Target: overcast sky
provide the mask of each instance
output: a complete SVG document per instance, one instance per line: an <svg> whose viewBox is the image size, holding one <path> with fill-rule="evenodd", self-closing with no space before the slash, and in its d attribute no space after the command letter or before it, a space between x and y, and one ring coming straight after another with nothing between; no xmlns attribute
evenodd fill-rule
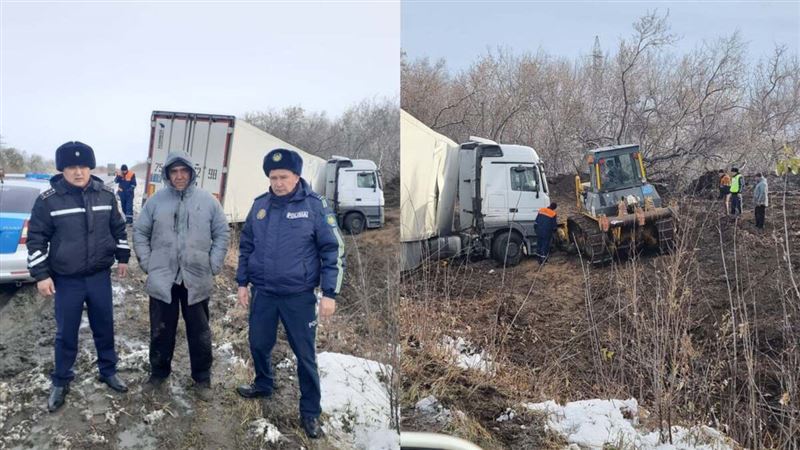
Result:
<svg viewBox="0 0 800 450"><path fill-rule="evenodd" d="M573 58L590 55L596 35L604 52L616 52L620 38L627 38L633 34L632 24L649 11L669 12L671 31L683 38L672 49L679 54L687 53L704 41L712 42L723 36L729 36L738 29L748 45L748 55L752 61L772 52L775 43L784 43L797 55L800 44L800 0L780 2L619 2L474 2L458 5L448 2L404 2L402 10L402 47L410 59L428 56L432 59L445 58L449 70L456 71L469 67L476 57L500 46L513 49L515 53L535 52L541 49L550 54Z"/></svg>
<svg viewBox="0 0 800 450"><path fill-rule="evenodd" d="M94 147L99 164L143 161L147 155L150 112L160 110L239 115L252 111L298 105L336 117L348 107L366 98L399 97L400 3L373 4L355 3L71 3L63 2L13 3L2 0L0 7L0 134L5 144L53 158L56 147L67 140L80 140Z"/></svg>

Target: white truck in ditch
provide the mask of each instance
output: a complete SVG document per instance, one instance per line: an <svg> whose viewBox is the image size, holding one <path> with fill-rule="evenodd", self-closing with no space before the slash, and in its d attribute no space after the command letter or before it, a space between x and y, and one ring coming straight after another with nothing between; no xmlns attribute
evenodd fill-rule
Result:
<svg viewBox="0 0 800 450"><path fill-rule="evenodd" d="M401 234L403 271L415 268L426 258L441 258L459 255L477 255L490 257L504 265L513 265L518 263L523 253L531 255L535 252L535 238L534 223L539 209L551 204L542 161L534 149L526 146L499 144L486 139L471 137L469 142L459 145L450 139L434 131L406 112L401 110Z"/></svg>
<svg viewBox="0 0 800 450"><path fill-rule="evenodd" d="M375 162L336 156L327 161L293 146L234 116L160 111L154 111L151 116L151 132L147 165L147 174L143 202L164 186L161 179L163 164L170 150L186 151L194 161L198 187L206 190L220 200L229 223L239 223L245 220L254 199L267 190L269 184L262 170L262 161L265 154L274 148L286 148L298 152L303 160L303 176L315 192L325 195L337 216L341 227L352 234L358 234L366 228L378 228L384 224L384 201L381 175Z"/></svg>

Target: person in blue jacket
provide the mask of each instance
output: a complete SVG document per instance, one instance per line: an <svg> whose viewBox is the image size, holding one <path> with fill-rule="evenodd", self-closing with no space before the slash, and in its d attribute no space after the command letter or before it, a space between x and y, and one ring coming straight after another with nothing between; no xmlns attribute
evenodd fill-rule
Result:
<svg viewBox="0 0 800 450"><path fill-rule="evenodd" d="M239 386L236 391L245 398L269 397L273 390L273 375L271 367L271 352L274 347L279 319L283 325L291 347L297 358L297 371L301 395L299 404L302 426L310 438L320 438L321 391L316 358L317 297L314 288L321 287L322 295L319 305L319 316L324 319L332 315L336 307L335 299L341 288L344 272L344 244L336 219L324 197L312 191L301 175L303 161L297 152L280 148L270 151L264 158L263 169L270 182L270 190L256 198L241 232L237 276L239 304L244 307L250 306L249 327L249 341L255 372L255 380L251 384Z"/></svg>
<svg viewBox="0 0 800 450"><path fill-rule="evenodd" d="M547 207L540 208L536 217L534 226L537 238L537 257L540 265L544 264L549 256L551 243L557 224L557 215L556 211L557 205L554 201Z"/></svg>
<svg viewBox="0 0 800 450"><path fill-rule="evenodd" d="M54 342L54 366L51 375L52 384L48 401L48 411L54 412L63 406L75 375L73 367L79 352L79 332L85 304L97 354L99 380L118 392L128 392L128 387L117 375L117 358L115 343L111 268L116 259L118 277L126 277L130 252L123 218L119 212L113 189L106 186L101 179L90 173L96 166L94 151L90 146L78 141L69 141L56 149L56 168L60 173L50 179L51 188L39 195L32 209L27 238L28 266L31 276L36 280L39 293L46 297L54 296L54 311L56 326Z"/></svg>
<svg viewBox="0 0 800 450"><path fill-rule="evenodd" d="M122 164L119 172L115 178L114 182L118 184L118 193L122 209L125 215L127 224L133 224L133 205L135 189L137 184L134 172L128 170L127 164Z"/></svg>

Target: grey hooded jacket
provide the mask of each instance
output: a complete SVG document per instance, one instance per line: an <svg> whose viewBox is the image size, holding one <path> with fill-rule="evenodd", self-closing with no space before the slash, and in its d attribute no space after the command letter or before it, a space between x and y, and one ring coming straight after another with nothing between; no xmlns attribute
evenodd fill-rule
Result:
<svg viewBox="0 0 800 450"><path fill-rule="evenodd" d="M193 163L186 152L170 152L164 165L162 179L165 186L148 199L134 225L134 249L142 269L148 274L145 289L150 296L170 304L172 284L183 282L188 291L188 304L192 305L209 298L213 287L213 276L221 271L227 250L229 235L229 228L221 205L211 194L195 185L196 177ZM191 168L191 178L187 188L182 191L175 189L169 181L168 169L178 161Z"/></svg>
<svg viewBox="0 0 800 450"><path fill-rule="evenodd" d="M760 206L769 206L768 195L768 186L766 178L762 177L755 187L754 190L754 201L755 205Z"/></svg>

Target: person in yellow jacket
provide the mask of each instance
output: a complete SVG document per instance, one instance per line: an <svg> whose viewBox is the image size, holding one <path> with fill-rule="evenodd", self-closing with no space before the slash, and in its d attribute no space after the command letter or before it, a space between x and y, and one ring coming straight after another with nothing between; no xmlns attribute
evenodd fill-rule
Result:
<svg viewBox="0 0 800 450"><path fill-rule="evenodd" d="M734 167L732 170L733 175L731 179L730 192L730 214L737 216L741 215L742 211L741 192L744 186L744 180L742 176L739 172L739 169Z"/></svg>

